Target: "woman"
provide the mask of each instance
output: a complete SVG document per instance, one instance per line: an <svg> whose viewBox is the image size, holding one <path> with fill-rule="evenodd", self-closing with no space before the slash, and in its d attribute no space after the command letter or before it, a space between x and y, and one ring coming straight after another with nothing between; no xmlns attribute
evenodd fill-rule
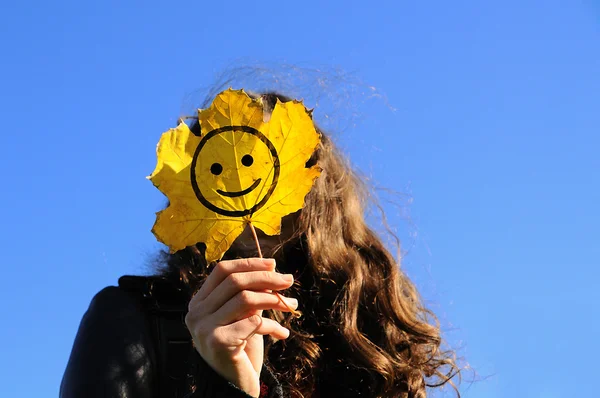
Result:
<svg viewBox="0 0 600 398"><path fill-rule="evenodd" d="M324 133L321 143L306 167L317 163L323 170L307 197L302 210L282 219L282 234L273 238L260 233L259 239L265 258L257 258L257 249L250 231L244 231L219 263L207 266L202 243L162 257L164 267L156 277L122 277L118 287L106 288L95 297L82 321L61 386L61 397L211 397L395 397L426 398L426 387L438 387L450 382L458 372L453 353L441 351L440 328L429 321L433 316L421 303L416 290L380 239L365 223L363 210L369 193ZM262 94L265 112L271 112L277 100L287 103L290 99L274 93ZM301 317L289 315L295 308L303 312ZM191 131L200 129L196 121Z"/></svg>

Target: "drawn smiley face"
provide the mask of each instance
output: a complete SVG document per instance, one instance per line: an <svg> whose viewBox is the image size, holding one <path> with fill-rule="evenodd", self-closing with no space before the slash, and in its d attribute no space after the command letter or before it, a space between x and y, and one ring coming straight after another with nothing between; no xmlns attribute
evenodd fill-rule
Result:
<svg viewBox="0 0 600 398"><path fill-rule="evenodd" d="M197 198L205 207L221 215L235 217L241 217L252 214L265 205L276 188L280 171L280 165L277 151L271 141L259 131L248 126L224 126L210 132L203 136L195 151L192 161L190 175L192 187Z"/></svg>

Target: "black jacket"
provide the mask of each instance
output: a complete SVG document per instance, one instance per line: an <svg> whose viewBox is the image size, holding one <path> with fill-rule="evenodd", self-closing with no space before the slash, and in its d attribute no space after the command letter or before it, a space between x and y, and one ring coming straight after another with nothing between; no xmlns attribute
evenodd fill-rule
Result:
<svg viewBox="0 0 600 398"><path fill-rule="evenodd" d="M120 287L108 287L99 292L93 299L81 322L60 388L60 398L181 398L249 398L247 394L227 381L206 364L191 344L191 339L183 321L187 307L187 297L173 293L172 287L162 278L124 277L120 279ZM284 397L281 386L267 368L263 367L261 382L268 392L266 396L274 398ZM167 297L167 302L158 303L157 297ZM150 286L150 294L140 286ZM161 288L169 294L160 294Z"/></svg>

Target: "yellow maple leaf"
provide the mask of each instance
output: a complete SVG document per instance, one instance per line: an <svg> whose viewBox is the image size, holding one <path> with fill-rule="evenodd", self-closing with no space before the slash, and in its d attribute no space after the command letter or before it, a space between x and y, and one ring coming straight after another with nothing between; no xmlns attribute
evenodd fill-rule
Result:
<svg viewBox="0 0 600 398"><path fill-rule="evenodd" d="M302 208L306 197L321 169L316 165L309 168L304 167L320 141L309 112L299 101L277 102L268 122L263 121L263 105L261 99L252 99L242 90L229 89L217 95L209 108L197 111L202 136L195 136L186 124L182 123L162 135L157 147L157 166L149 178L156 187L168 197L170 205L158 214L152 233L173 252L202 241L206 246L206 258L208 262L220 259L249 223L271 236L280 233L281 218Z"/></svg>

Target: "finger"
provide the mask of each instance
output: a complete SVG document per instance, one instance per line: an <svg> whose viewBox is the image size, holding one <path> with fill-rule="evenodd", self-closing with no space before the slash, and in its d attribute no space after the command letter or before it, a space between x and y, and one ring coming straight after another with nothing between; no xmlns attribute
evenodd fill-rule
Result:
<svg viewBox="0 0 600 398"><path fill-rule="evenodd" d="M275 268L275 259L250 258L248 259L239 259L219 262L207 278L198 292L192 299L192 301L204 300L227 276L235 272L264 271L273 271Z"/></svg>
<svg viewBox="0 0 600 398"><path fill-rule="evenodd" d="M297 299L284 297L273 293L244 290L238 293L214 313L210 316L211 322L220 325L230 324L245 318L259 310L267 310L272 309L287 312L298 307L298 303Z"/></svg>
<svg viewBox="0 0 600 398"><path fill-rule="evenodd" d="M288 288L293 284L293 276L289 274L285 275L275 272L269 271L251 271L249 272L239 272L228 275L212 292L207 298L203 301L201 311L209 314L216 311L239 292L245 290L257 291L274 290L280 290Z"/></svg>
<svg viewBox="0 0 600 398"><path fill-rule="evenodd" d="M238 347L242 345L254 335L270 335L279 340L283 340L289 337L290 331L272 319L260 317L257 314L250 317L243 319L232 324L216 328L213 334L215 338L215 342L223 346L231 347L234 346Z"/></svg>

